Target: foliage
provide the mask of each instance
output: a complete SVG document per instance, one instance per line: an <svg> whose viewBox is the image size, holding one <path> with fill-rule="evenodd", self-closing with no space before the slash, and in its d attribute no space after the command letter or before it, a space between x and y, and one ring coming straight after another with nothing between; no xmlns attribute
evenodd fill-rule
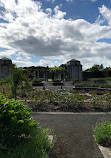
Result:
<svg viewBox="0 0 111 158"><path fill-rule="evenodd" d="M23 103L16 101L13 99L10 100L5 98L4 96L0 95L0 144L4 147L5 144L8 147L13 146L13 147L20 143L23 139L23 141L27 139L30 135L31 130L35 127L36 127L36 124L33 120L32 122L32 118L30 114L30 110L27 105L23 105Z"/></svg>
<svg viewBox="0 0 111 158"><path fill-rule="evenodd" d="M108 67L104 68L103 64L99 65L96 64L94 65L90 68L85 70L84 72L90 72L91 73L98 78L99 77L105 77L103 78L107 77L111 77L111 67Z"/></svg>
<svg viewBox="0 0 111 158"><path fill-rule="evenodd" d="M61 77L61 79L62 81L64 77L67 73L66 69L63 67L52 67L54 68L50 68L50 77L51 75L53 80L54 78L54 76L58 76L60 73Z"/></svg>
<svg viewBox="0 0 111 158"><path fill-rule="evenodd" d="M104 69L103 64L99 65L96 64L94 65L90 68L84 71L87 72L98 72L103 70Z"/></svg>
<svg viewBox="0 0 111 158"><path fill-rule="evenodd" d="M70 93L63 89L62 89L55 91L47 90L47 89L45 90L33 90L33 92L30 91L29 96L29 98L33 97L33 102L35 99L34 106L31 104L29 104L33 109L38 111L39 109L43 110L47 109L47 106L54 105L58 105L59 107L59 108L68 106L67 107L69 108L69 110L72 109L72 108L77 110L77 107L80 112L83 108L92 111L98 110L101 111L111 111L111 93L106 91L99 91L93 90L89 93L82 93L74 91L73 91ZM54 107L53 108L54 110Z"/></svg>
<svg viewBox="0 0 111 158"><path fill-rule="evenodd" d="M103 111L110 111L111 109L111 93L107 92L102 95L98 96L93 94L92 96L93 96L91 100L91 105L94 109L98 109L97 108L102 110Z"/></svg>
<svg viewBox="0 0 111 158"><path fill-rule="evenodd" d="M17 89L18 89L20 84L23 84L23 86L28 87L30 86L28 80L24 74L23 76L23 72L22 69L18 68L14 66L13 66L11 70L10 80L11 84L12 98L13 96L16 101L17 93Z"/></svg>
<svg viewBox="0 0 111 158"><path fill-rule="evenodd" d="M53 146L52 142L50 141L48 137L49 133L49 130L47 129L44 130L40 128L39 124L38 126L34 133L33 134L32 139L26 143L21 143L20 145L13 149L12 150L8 150L7 153L1 152L0 150L0 154L1 158L11 158L9 157L14 158L48 158L48 154L52 148Z"/></svg>
<svg viewBox="0 0 111 158"><path fill-rule="evenodd" d="M95 128L94 131L94 135L97 142L99 144L103 146L110 146L111 148L111 121L103 121L105 122L98 123Z"/></svg>
<svg viewBox="0 0 111 158"><path fill-rule="evenodd" d="M1 158L10 158L8 157L15 158L37 158L35 157L46 158L47 156L47 152L52 148L52 144L50 140L48 138L49 130L47 129L45 130L41 129L40 125L32 121L32 117L30 114L31 111L28 106L18 101L16 101L13 99L10 100L5 98L3 95L0 95L0 154Z"/></svg>
<svg viewBox="0 0 111 158"><path fill-rule="evenodd" d="M58 74L62 74L66 73L66 69L62 67L52 67L54 68L50 68L50 72L53 73Z"/></svg>

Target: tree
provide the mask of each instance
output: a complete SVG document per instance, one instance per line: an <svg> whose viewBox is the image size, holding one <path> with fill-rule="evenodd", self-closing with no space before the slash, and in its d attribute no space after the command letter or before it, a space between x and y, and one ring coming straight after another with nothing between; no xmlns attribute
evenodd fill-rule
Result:
<svg viewBox="0 0 111 158"><path fill-rule="evenodd" d="M28 88L29 84L27 77L23 74L23 72L21 68L18 68L14 65L12 65L11 69L10 80L11 86L12 98L13 96L16 101L17 92L17 88L18 90L20 83L21 85L24 80L24 83Z"/></svg>
<svg viewBox="0 0 111 158"><path fill-rule="evenodd" d="M61 77L61 81L62 80L64 76L65 76L67 72L65 68L63 67L52 67L54 68L50 68L50 72L52 76L52 79L54 79L54 75L58 76L60 73Z"/></svg>
<svg viewBox="0 0 111 158"><path fill-rule="evenodd" d="M104 70L104 76L107 77L111 77L111 67L106 67Z"/></svg>
<svg viewBox="0 0 111 158"><path fill-rule="evenodd" d="M104 72L104 69L103 64L99 65L96 64L94 65L90 68L86 70L85 71L85 72L89 72L93 74L95 78L96 77L99 78L104 77L103 70Z"/></svg>
<svg viewBox="0 0 111 158"><path fill-rule="evenodd" d="M96 64L94 65L90 68L84 71L87 72L97 72L105 70L104 69L104 68L103 64L99 65Z"/></svg>

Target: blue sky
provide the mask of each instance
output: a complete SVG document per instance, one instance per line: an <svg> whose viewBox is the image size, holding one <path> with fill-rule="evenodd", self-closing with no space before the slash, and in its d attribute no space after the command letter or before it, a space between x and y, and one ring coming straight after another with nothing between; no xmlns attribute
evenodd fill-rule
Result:
<svg viewBox="0 0 111 158"><path fill-rule="evenodd" d="M85 69L88 68L95 64L102 64L105 66L111 66L111 53L110 55L111 47L111 0L37 0L9 0L11 1L4 0L0 0L0 58L5 57L3 56L10 58L18 66L48 66L58 66L63 63L65 63L69 60L73 58L80 60L84 70Z"/></svg>

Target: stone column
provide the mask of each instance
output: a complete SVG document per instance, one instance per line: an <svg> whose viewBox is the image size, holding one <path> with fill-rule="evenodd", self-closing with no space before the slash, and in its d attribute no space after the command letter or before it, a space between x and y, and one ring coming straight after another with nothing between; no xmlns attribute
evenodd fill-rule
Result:
<svg viewBox="0 0 111 158"><path fill-rule="evenodd" d="M37 69L37 79L39 79L39 71Z"/></svg>

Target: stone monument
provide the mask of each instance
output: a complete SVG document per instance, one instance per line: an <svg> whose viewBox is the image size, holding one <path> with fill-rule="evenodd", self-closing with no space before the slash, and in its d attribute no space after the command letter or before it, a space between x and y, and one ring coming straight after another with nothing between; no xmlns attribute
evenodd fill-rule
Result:
<svg viewBox="0 0 111 158"><path fill-rule="evenodd" d="M81 61L75 60L77 59L73 59L69 61L68 61L66 65L68 77L67 80L74 80L72 79L82 80L82 66L80 62Z"/></svg>
<svg viewBox="0 0 111 158"><path fill-rule="evenodd" d="M0 61L0 79L3 79L9 76L10 71L10 67L12 64L12 63L11 59L9 59L5 57L3 58L1 58Z"/></svg>

